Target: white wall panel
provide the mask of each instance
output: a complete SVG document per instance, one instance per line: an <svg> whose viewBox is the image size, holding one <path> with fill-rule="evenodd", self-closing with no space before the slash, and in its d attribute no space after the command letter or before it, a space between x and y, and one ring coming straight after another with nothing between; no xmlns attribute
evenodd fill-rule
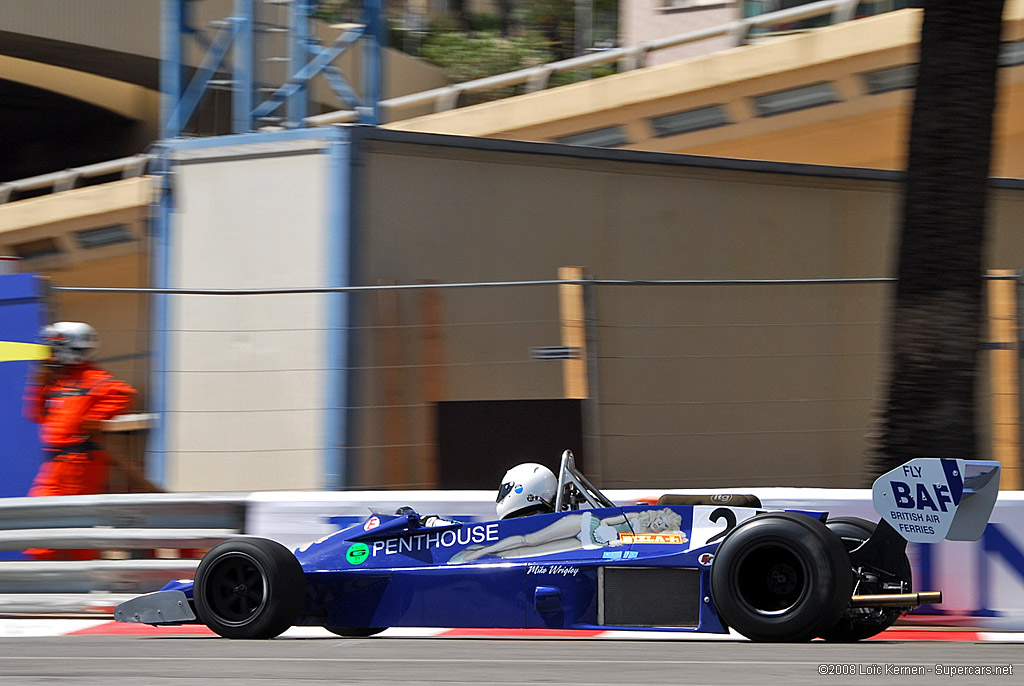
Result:
<svg viewBox="0 0 1024 686"><path fill-rule="evenodd" d="M328 297L300 294L231 296L173 295L168 308L167 425L165 429L165 486L173 490L233 490L323 487L328 399L324 369L328 368ZM273 144L180 151L174 169L168 282L171 287L189 289L262 289L330 286L328 173L330 160L321 142L301 140Z"/></svg>

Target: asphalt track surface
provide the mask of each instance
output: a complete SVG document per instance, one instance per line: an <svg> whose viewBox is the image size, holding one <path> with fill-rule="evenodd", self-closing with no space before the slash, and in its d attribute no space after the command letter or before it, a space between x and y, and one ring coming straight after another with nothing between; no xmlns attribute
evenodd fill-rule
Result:
<svg viewBox="0 0 1024 686"><path fill-rule="evenodd" d="M1024 682L1024 647L1018 643L989 643L961 641L874 641L855 644L762 644L725 640L596 640L565 638L395 638L283 637L269 641L232 641L210 636L170 635L137 636L75 635L68 636L0 638L0 684L72 684L112 686L124 682L158 686L186 684L233 686L244 684L359 684L533 686L544 684L623 686L634 684L693 684L751 686L758 684L1014 684ZM936 665L1013 667L1011 676L951 676L935 671ZM916 676L892 672L922 670Z"/></svg>

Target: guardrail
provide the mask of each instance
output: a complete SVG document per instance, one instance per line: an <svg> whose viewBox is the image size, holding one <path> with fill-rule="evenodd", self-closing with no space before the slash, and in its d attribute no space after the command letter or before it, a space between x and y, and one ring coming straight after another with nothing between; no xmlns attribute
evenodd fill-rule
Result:
<svg viewBox="0 0 1024 686"><path fill-rule="evenodd" d="M30 560L0 561L0 614L43 613L109 613L113 604L125 599L119 595L144 593L158 589L171 579L192 577L200 560L178 557L159 559L132 559L140 550L167 549L204 549L230 538L245 536L248 493L226 494L121 494L36 498L13 498L0 500L0 551L14 551L32 547L52 549L95 549L129 558L59 562Z"/></svg>
<svg viewBox="0 0 1024 686"><path fill-rule="evenodd" d="M563 60L384 100L379 103L380 108L388 113L387 121L394 121L401 118L393 115L404 108L431 104L435 113L455 109L462 94L484 92L500 88L525 84L527 93L547 89L551 75L581 70L618 62L620 72L644 67L649 53L722 36L733 36L738 46L748 41L751 30L779 24L830 15L833 24L851 20L861 0L821 0L815 2L684 33L631 46L606 50ZM357 121L358 113L354 110L338 110L304 118L305 125L316 126Z"/></svg>
<svg viewBox="0 0 1024 686"><path fill-rule="evenodd" d="M118 593L145 593L159 588L172 578L193 578L200 559L180 559L98 560L71 562L47 561L0 561L0 586L5 594L82 594L100 591Z"/></svg>
<svg viewBox="0 0 1024 686"><path fill-rule="evenodd" d="M70 527L97 527L122 530L129 529L170 529L198 533L211 530L227 530L240 532L244 529L247 494L195 494L162 493L145 495L133 494L115 494L29 498L10 498L0 500L0 532L22 531L37 529L60 529Z"/></svg>

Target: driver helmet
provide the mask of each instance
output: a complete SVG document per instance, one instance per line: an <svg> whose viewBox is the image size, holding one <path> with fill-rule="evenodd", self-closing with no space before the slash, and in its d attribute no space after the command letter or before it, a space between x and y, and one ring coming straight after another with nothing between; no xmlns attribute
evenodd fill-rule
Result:
<svg viewBox="0 0 1024 686"><path fill-rule="evenodd" d="M502 480L496 501L497 516L502 519L549 511L553 510L553 503L557 488L557 480L551 470L541 464L533 463L525 463L516 466L507 471Z"/></svg>
<svg viewBox="0 0 1024 686"><path fill-rule="evenodd" d="M50 346L52 356L58 364L71 366L79 364L91 358L98 346L98 338L94 328L85 323L61 321L42 327L40 334L41 341Z"/></svg>

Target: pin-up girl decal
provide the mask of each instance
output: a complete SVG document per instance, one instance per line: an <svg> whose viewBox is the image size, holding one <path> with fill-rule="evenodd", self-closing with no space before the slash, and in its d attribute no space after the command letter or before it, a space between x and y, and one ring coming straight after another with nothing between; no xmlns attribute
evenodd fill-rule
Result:
<svg viewBox="0 0 1024 686"><path fill-rule="evenodd" d="M600 519L590 512L568 515L537 531L521 535L507 537L487 546L475 545L468 547L451 558L449 565L470 562L486 556L505 558L531 557L582 549L592 549L623 544L619 534L636 534L645 533L682 535L682 542L686 541L685 534L681 531L682 517L668 508L646 510Z"/></svg>

